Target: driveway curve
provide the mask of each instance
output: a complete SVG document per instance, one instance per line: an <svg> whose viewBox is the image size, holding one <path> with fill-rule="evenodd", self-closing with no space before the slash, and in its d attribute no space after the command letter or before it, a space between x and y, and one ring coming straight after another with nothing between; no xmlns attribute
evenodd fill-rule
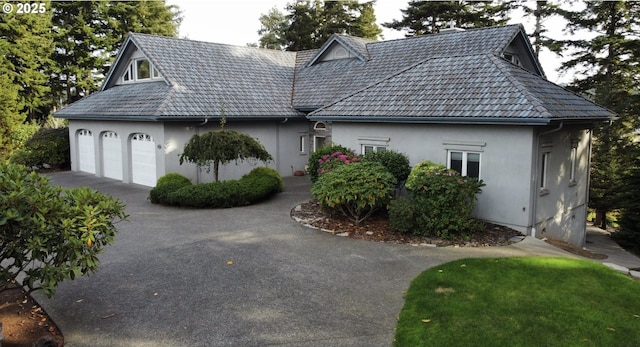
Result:
<svg viewBox="0 0 640 347"><path fill-rule="evenodd" d="M100 269L93 275L62 283L52 299L36 294L38 301L60 328L65 338L65 346L107 347L112 346L388 346L392 344L397 317L403 305L403 294L413 278L430 267L461 258L545 255L572 256L541 241L529 238L512 246L480 248L434 248L356 240L338 237L302 226L291 219L289 214L294 205L310 199L308 177L286 177L284 191L266 202L242 208L207 210L175 208L151 204L147 199L149 188L125 184L83 173L61 172L49 175L53 184L68 187L85 185L119 198L126 204L129 221L118 224L116 240L100 257Z"/></svg>

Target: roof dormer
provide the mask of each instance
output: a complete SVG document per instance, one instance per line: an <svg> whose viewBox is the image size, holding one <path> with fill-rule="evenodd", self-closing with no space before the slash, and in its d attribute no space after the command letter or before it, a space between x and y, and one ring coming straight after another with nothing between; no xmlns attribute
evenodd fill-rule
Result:
<svg viewBox="0 0 640 347"><path fill-rule="evenodd" d="M132 54L125 69L122 73L116 84L142 82L162 79L162 77L157 69L151 61L142 54L139 50L135 50Z"/></svg>
<svg viewBox="0 0 640 347"><path fill-rule="evenodd" d="M346 35L340 35L334 34L319 50L318 52L308 65L309 66L322 62L347 59L357 59L361 61L365 61L369 60L369 54L367 48L367 43L374 41L353 37Z"/></svg>
<svg viewBox="0 0 640 347"><path fill-rule="evenodd" d="M511 63L540 76L545 77L545 75L540 64L532 50L532 48L528 40L524 37L524 33L520 31L502 52L502 58L503 58Z"/></svg>

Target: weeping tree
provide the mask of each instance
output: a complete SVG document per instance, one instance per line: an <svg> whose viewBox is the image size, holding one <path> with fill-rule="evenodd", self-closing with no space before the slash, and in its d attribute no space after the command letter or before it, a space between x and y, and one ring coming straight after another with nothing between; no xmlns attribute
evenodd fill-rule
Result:
<svg viewBox="0 0 640 347"><path fill-rule="evenodd" d="M219 166L234 161L249 159L257 159L264 162L267 162L274 159L259 142L250 136L233 130L227 130L223 128L219 130L206 133L202 135L195 134L184 147L184 151L180 156L180 163L181 165L184 161L194 163L200 167L207 167L208 171L213 167L215 182L219 181Z"/></svg>

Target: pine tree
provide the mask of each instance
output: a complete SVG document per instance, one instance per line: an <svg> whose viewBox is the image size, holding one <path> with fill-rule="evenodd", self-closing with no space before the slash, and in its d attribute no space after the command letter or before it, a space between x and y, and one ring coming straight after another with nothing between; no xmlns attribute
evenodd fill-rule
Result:
<svg viewBox="0 0 640 347"><path fill-rule="evenodd" d="M395 20L391 22L382 24L386 27L398 30L408 30L407 36L413 36L436 33L445 28L451 27L452 25L458 28L466 29L500 25L506 24L508 20L508 14L512 6L511 2L473 1L417 1L413 0L408 2L408 7L400 12L404 13L402 20Z"/></svg>
<svg viewBox="0 0 640 347"><path fill-rule="evenodd" d="M320 48L333 34L345 34L372 39L377 39L382 31L375 22L375 16L373 6L373 1L361 3L355 0L335 1L306 0L288 4L286 8L287 12L287 24L284 25L285 31L282 36L286 42L286 50L295 51Z"/></svg>
<svg viewBox="0 0 640 347"><path fill-rule="evenodd" d="M631 141L635 123L639 112L637 101L638 97L640 68L637 63L640 58L640 41L637 37L637 31L640 27L640 2L607 1L605 2L585 2L586 8L581 11L561 11L562 15L569 21L568 28L572 31L587 30L597 36L591 40L567 40L560 42L565 50L572 49L571 58L562 65L563 70L573 69L577 71L576 76L587 76L577 78L569 85L570 89L591 97L595 102L616 112L620 118L612 124L599 124L593 130L593 157L591 169L590 199L589 206L596 209L597 224L606 229L608 212L620 208L623 202L623 193L630 188L623 178L626 170L631 166L625 151Z"/></svg>
<svg viewBox="0 0 640 347"><path fill-rule="evenodd" d="M640 143L633 143L630 149L629 171L623 178L626 184L626 189L623 195L623 201L621 205L622 209L622 216L619 222L620 230L611 236L625 248L630 250L640 256L640 204L638 198L640 195Z"/></svg>
<svg viewBox="0 0 640 347"><path fill-rule="evenodd" d="M47 97L49 90L45 69L50 65L50 56L53 50L52 40L50 30L51 25L50 6L49 2L42 2L44 11L36 14L21 14L14 12L0 15L0 36L3 42L9 44L4 47L2 56L6 58L6 64L2 64L3 73L8 75L18 93L16 100L19 113L24 117L23 121L30 119L42 119L48 115L47 104Z"/></svg>
<svg viewBox="0 0 640 347"><path fill-rule="evenodd" d="M53 11L53 36L56 49L53 58L55 63L51 73L51 84L54 97L64 105L96 91L111 65L118 50L128 32L136 32L172 36L176 36L181 19L177 6L167 6L164 1L143 1L119 1L115 2L93 1L81 1L75 2L57 1L52 2Z"/></svg>

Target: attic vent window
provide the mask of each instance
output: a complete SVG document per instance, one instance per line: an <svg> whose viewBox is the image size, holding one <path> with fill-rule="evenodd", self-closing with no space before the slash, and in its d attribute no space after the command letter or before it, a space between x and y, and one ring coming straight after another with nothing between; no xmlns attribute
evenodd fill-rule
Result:
<svg viewBox="0 0 640 347"><path fill-rule="evenodd" d="M521 67L522 65L520 60L517 54L507 53L505 53L504 56L505 59L513 64Z"/></svg>
<svg viewBox="0 0 640 347"><path fill-rule="evenodd" d="M122 77L122 82L129 82L149 80L153 79L160 78L160 75L158 71L148 59L137 59L131 61L127 68Z"/></svg>

